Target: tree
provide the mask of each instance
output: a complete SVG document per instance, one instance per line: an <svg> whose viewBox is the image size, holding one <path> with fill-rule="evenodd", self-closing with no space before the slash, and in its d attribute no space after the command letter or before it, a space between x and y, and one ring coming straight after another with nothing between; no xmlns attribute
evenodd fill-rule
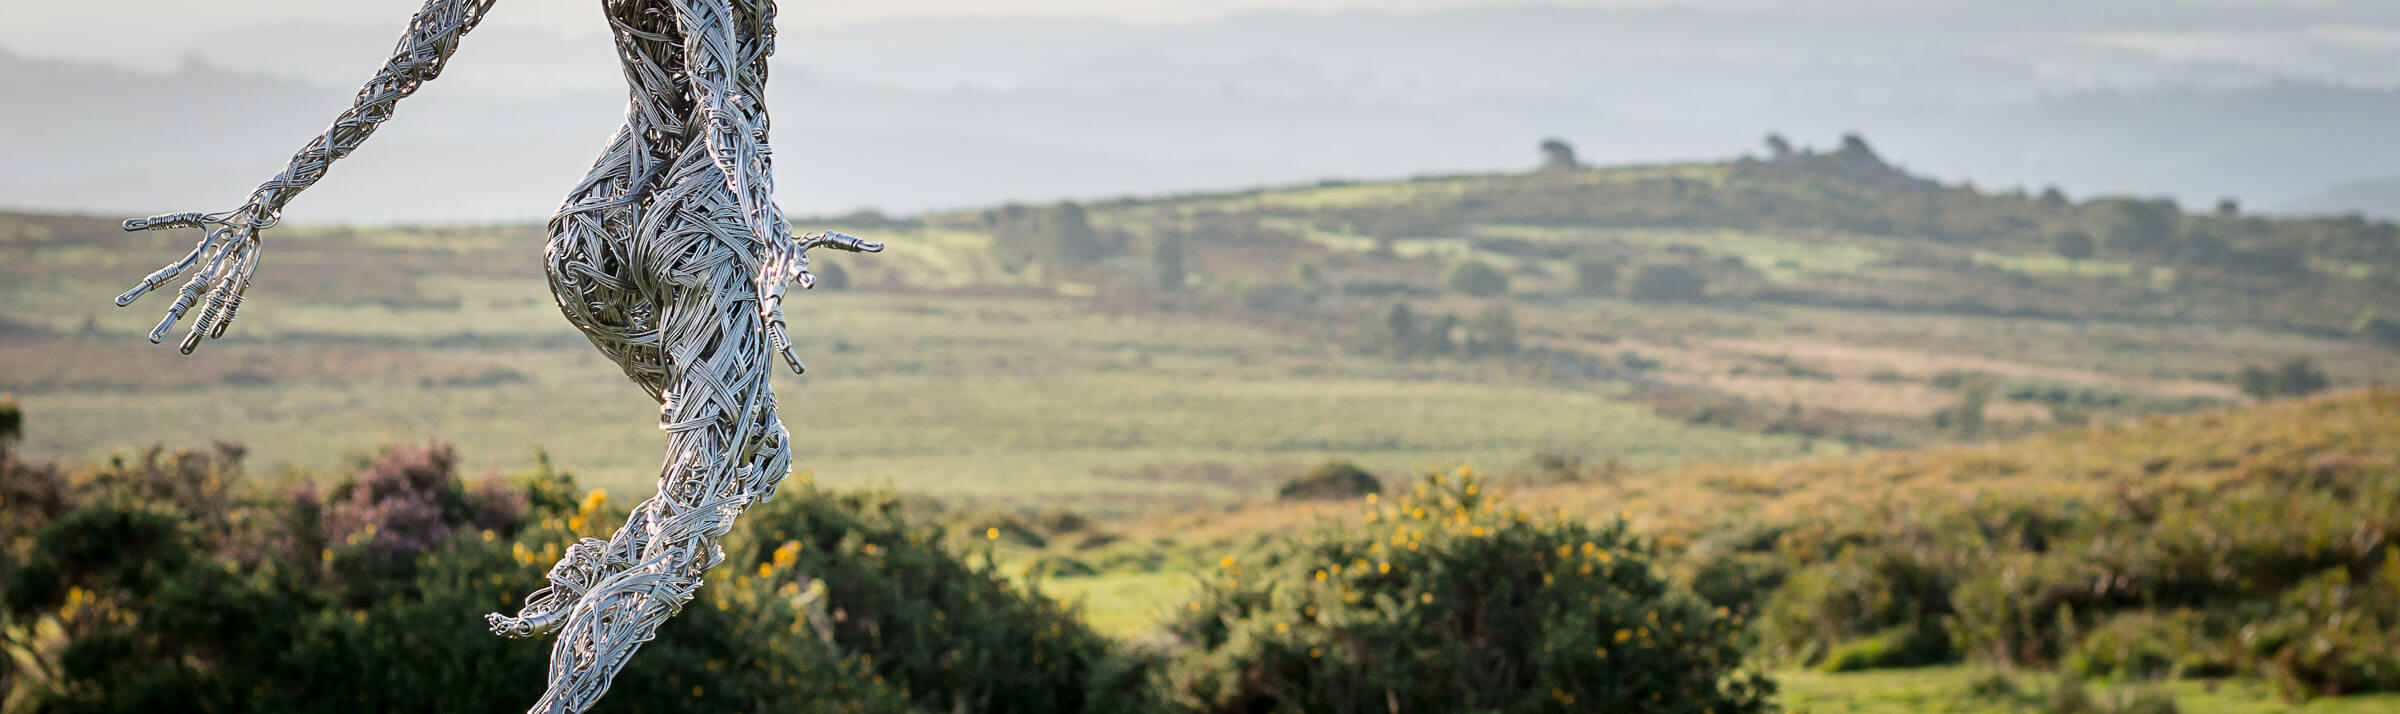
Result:
<svg viewBox="0 0 2400 714"><path fill-rule="evenodd" d="M1706 298L1706 278L1691 267L1673 263L1651 263L1638 267L1628 288L1628 297L1638 300L1653 301L1698 301Z"/></svg>
<svg viewBox="0 0 2400 714"><path fill-rule="evenodd" d="M1469 356L1511 355L1519 351L1518 330L1511 311L1505 305L1494 305L1481 313L1468 326L1465 350Z"/></svg>
<svg viewBox="0 0 2400 714"><path fill-rule="evenodd" d="M2097 211L2096 227L2101 243L2113 251L2138 254L2151 254L2164 249L2174 234L2174 225L2178 212L2171 203L2123 198L2112 198L2095 202Z"/></svg>
<svg viewBox="0 0 2400 714"><path fill-rule="evenodd" d="M2274 374L2276 391L2283 396L2305 396L2322 391L2330 386L2330 379L2307 356L2294 356L2277 365Z"/></svg>
<svg viewBox="0 0 2400 714"><path fill-rule="evenodd" d="M2263 367L2256 365L2244 365L2239 371L2236 382L2241 392L2255 400L2264 401L2274 398L2276 392L2273 374Z"/></svg>
<svg viewBox="0 0 2400 714"><path fill-rule="evenodd" d="M1770 132L1765 136L1764 143L1769 152L1772 159L1781 160L1790 158L1794 150L1788 139L1779 133Z"/></svg>
<svg viewBox="0 0 2400 714"><path fill-rule="evenodd" d="M1963 438L1972 439L1982 435L1986 426L1984 411L1996 389L1997 381L1987 376L1977 375L1966 379L1961 383L1959 400L1951 406L1935 413L1934 420L1936 428Z"/></svg>
<svg viewBox="0 0 2400 714"><path fill-rule="evenodd" d="M1423 354L1447 354L1454 351L1457 346L1451 335L1457 330L1458 320L1456 316L1447 314L1439 314L1434 316L1426 327L1417 333L1414 351Z"/></svg>
<svg viewBox="0 0 2400 714"><path fill-rule="evenodd" d="M2069 200L2061 188L2055 185L2048 185L2043 188L2038 200L2043 206L2053 208L2063 207L2069 204Z"/></svg>
<svg viewBox="0 0 2400 714"><path fill-rule="evenodd" d="M2330 386L2330 380L2307 356L2294 356L2270 368L2257 365L2244 365L2237 376L2237 385L2244 394L2261 401L2279 397L2305 396L2322 391Z"/></svg>
<svg viewBox="0 0 2400 714"><path fill-rule="evenodd" d="M1153 248L1153 263L1157 273L1158 287L1162 290L1172 292L1181 290L1187 279L1184 262L1184 255L1180 245L1180 239L1175 236L1165 236L1155 242Z"/></svg>
<svg viewBox="0 0 2400 714"><path fill-rule="evenodd" d="M2237 217L2240 213L2240 205L2237 199L2230 197L2223 197L2216 203L2215 214L2221 217Z"/></svg>
<svg viewBox="0 0 2400 714"><path fill-rule="evenodd" d="M1090 224L1086 210L1078 204L1071 201L1061 201L1050 209L1045 222L1051 243L1069 261L1084 262L1100 257L1104 250L1097 233Z"/></svg>
<svg viewBox="0 0 2400 714"><path fill-rule="evenodd" d="M1386 310L1383 319L1383 336L1386 342L1400 352L1407 352L1416 340L1418 325L1418 318L1405 301L1394 301Z"/></svg>
<svg viewBox="0 0 2400 714"><path fill-rule="evenodd" d="M1858 133L1848 133L1843 135L1839 148L1833 154L1834 158L1850 163L1880 166L1884 163Z"/></svg>
<svg viewBox="0 0 2400 714"><path fill-rule="evenodd" d="M22 437L23 414L21 408L12 395L0 394L0 446Z"/></svg>
<svg viewBox="0 0 2400 714"><path fill-rule="evenodd" d="M1495 268L1480 261L1469 260L1456 265L1448 280L1449 287L1461 293L1476 297L1492 297L1507 294L1509 287L1509 279Z"/></svg>
<svg viewBox="0 0 2400 714"><path fill-rule="evenodd" d="M834 290L840 290L847 289L850 284L846 272L837 264L829 262L811 266L811 271L815 277L814 283L816 287Z"/></svg>
<svg viewBox="0 0 2400 714"><path fill-rule="evenodd" d="M1570 170L1581 168L1572 146L1562 139L1553 137L1545 139L1540 143L1539 148L1544 157L1543 170Z"/></svg>
<svg viewBox="0 0 2400 714"><path fill-rule="evenodd" d="M1574 265L1577 290L1586 295L1608 295L1614 292L1618 277L1617 268L1613 262L1598 258L1584 258L1576 261Z"/></svg>
<svg viewBox="0 0 2400 714"><path fill-rule="evenodd" d="M2058 232L2052 237L2051 246L2054 253L2071 261L2080 261L2092 257L2095 249L2095 242L2089 233L2070 228Z"/></svg>

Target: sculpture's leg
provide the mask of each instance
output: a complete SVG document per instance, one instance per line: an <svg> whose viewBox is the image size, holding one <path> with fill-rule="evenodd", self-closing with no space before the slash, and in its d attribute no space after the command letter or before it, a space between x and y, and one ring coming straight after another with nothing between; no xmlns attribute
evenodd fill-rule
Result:
<svg viewBox="0 0 2400 714"><path fill-rule="evenodd" d="M635 259L636 266L667 264L655 274L668 283L658 324L669 377L662 409L662 426L669 434L669 451L656 495L641 505L610 545L639 543L637 552L608 552L609 559L628 558L627 566L592 585L565 615L553 647L548 690L533 710L544 712L580 712L597 700L635 649L655 636L655 629L693 597L705 572L724 557L716 542L749 505L767 498L789 470L788 435L775 416L762 326L756 305L755 264L737 211L725 210L704 190L692 201L661 200L669 212L638 231L631 251L657 260Z"/></svg>
<svg viewBox="0 0 2400 714"><path fill-rule="evenodd" d="M657 156L639 112L628 113L637 119L619 130L594 166L547 226L551 237L545 249L545 271L562 314L637 384L658 400L668 388L668 368L660 345L657 302L636 273L627 249L641 223L638 199L651 175L672 159ZM549 585L530 594L518 615L487 615L492 631L503 636L530 637L549 634L562 622L567 610L599 581L638 559L649 530L641 521L647 515L637 510L607 543L587 538L571 546L547 574Z"/></svg>

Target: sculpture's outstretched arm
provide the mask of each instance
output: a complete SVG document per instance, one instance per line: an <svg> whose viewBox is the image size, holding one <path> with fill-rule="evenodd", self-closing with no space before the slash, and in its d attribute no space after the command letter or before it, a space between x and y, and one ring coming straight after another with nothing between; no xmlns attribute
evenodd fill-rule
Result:
<svg viewBox="0 0 2400 714"><path fill-rule="evenodd" d="M805 369L787 334L780 304L787 282L798 281L804 289L813 287L813 277L806 269L805 251L820 246L855 252L879 252L883 244L829 232L792 236L774 199L767 138L769 123L763 93L766 79L764 57L771 52L772 15L759 13L759 27L748 33L738 32L734 0L673 0L678 24L683 34L686 68L706 117L703 135L713 160L735 197L748 231L760 245L759 303L770 347L781 354L796 373Z"/></svg>
<svg viewBox="0 0 2400 714"><path fill-rule="evenodd" d="M158 343L206 291L207 302L179 349L188 355L203 336L218 337L232 320L255 267L259 248L258 233L280 221L281 211L290 200L322 178L330 164L353 153L392 114L398 102L438 75L462 38L479 22L496 0L429 0L412 18L408 30L382 68L359 91L352 106L335 119L327 130L294 155L284 171L256 188L242 207L227 212L174 214L124 221L128 231L189 227L203 228L204 236L189 254L149 275L115 300L119 306L129 305L151 289L206 259L205 265L186 283L149 339Z"/></svg>

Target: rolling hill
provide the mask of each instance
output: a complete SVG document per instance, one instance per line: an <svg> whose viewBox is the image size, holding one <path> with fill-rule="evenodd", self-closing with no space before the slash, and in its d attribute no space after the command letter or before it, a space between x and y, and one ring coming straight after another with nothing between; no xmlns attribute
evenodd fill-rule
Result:
<svg viewBox="0 0 2400 714"><path fill-rule="evenodd" d="M814 370L786 402L805 463L831 483L887 482L924 493L1141 504L1161 495L1200 501L1247 498L1315 460L1346 456L1383 469L1462 459L1510 470L1564 463L1664 466L1695 459L1754 459L1971 440L2244 401L2243 369L2283 365L2338 386L2400 377L2389 340L2397 256L2391 223L2184 212L2169 202L1987 192L1910 176L1853 139L1837 151L1728 162L1450 176L957 211L896 219L868 213L803 221L889 241L885 255L827 260L843 290L821 290L796 308ZM297 225L275 230L241 328L189 359L139 344L154 309L114 310L106 300L176 250L182 235L119 233L107 218L17 214L0 221L0 292L15 309L0 324L0 384L41 416L26 445L35 453L95 459L157 441L245 440L262 464L327 465L372 442L458 438L475 460L503 468L530 463L529 444L614 489L642 491L655 458L648 406L556 316L536 268L542 237L532 226L352 228ZM1467 425L1427 420L1443 405L1486 404L1491 415ZM2089 255L2062 248L2070 235L2089 239Z"/></svg>

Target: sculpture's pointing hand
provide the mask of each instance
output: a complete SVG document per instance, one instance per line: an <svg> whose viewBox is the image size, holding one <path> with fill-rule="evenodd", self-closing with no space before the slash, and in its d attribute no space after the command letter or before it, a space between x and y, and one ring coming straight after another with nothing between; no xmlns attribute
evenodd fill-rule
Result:
<svg viewBox="0 0 2400 714"><path fill-rule="evenodd" d="M827 231L788 237L770 248L762 261L759 280L760 308L770 349L780 354L795 374L805 374L805 367L790 339L782 309L782 299L788 282L798 282L804 290L813 289L815 277L807 268L806 251L820 246L855 253L878 253L884 248L884 244L836 232Z"/></svg>

